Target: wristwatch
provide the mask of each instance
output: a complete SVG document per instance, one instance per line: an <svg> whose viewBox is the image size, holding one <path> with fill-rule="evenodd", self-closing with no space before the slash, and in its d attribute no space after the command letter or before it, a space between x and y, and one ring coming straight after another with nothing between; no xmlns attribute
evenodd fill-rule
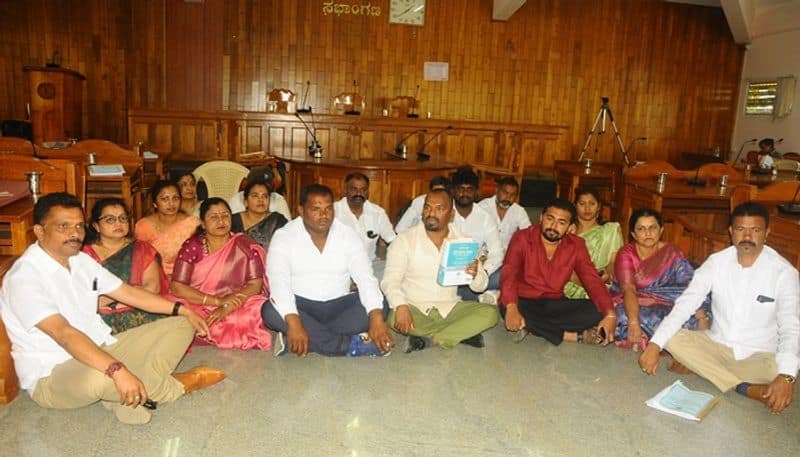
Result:
<svg viewBox="0 0 800 457"><path fill-rule="evenodd" d="M795 384L796 380L797 379L793 376L786 374L778 374L780 375L777 375L790 384Z"/></svg>

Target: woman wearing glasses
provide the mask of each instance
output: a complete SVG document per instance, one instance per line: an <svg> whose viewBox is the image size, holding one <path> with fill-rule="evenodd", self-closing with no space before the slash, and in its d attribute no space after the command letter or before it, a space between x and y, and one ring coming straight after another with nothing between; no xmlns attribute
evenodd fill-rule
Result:
<svg viewBox="0 0 800 457"><path fill-rule="evenodd" d="M161 180L155 183L151 189L151 197L154 209L153 213L138 221L135 226L134 235L137 240L148 242L156 249L161 256L163 269L167 275L171 275L174 262L183 243L193 234L200 223L199 218L180 212L181 199L178 184L169 181Z"/></svg>
<svg viewBox="0 0 800 457"><path fill-rule="evenodd" d="M618 346L636 350L643 349L663 319L671 310L675 301L687 287L693 276L694 269L677 246L660 240L664 230L662 217L659 212L649 208L640 208L633 212L629 221L629 233L634 241L623 246L616 255L614 282L611 290L617 316L617 328L615 334L615 341ZM685 323L683 327L691 330L708 329L710 324L707 310L711 307L708 298L699 311Z"/></svg>
<svg viewBox="0 0 800 457"><path fill-rule="evenodd" d="M132 240L130 229L130 212L121 199L107 198L96 202L92 209L90 225L82 250L103 266L125 282L157 294L166 294L168 290L168 279L161 267L158 252L146 242ZM112 329L113 335L163 317L163 315L146 312L112 300L106 297L101 297L99 307L101 317Z"/></svg>
<svg viewBox="0 0 800 457"><path fill-rule="evenodd" d="M231 233L231 210L225 200L214 197L203 201L200 207L201 227L181 248L174 266L171 287L174 297L205 318L209 326L208 342L222 349L253 349L268 350L271 345L271 336L264 326L260 312L261 306L269 297L265 272L265 252L263 247L244 233Z"/></svg>

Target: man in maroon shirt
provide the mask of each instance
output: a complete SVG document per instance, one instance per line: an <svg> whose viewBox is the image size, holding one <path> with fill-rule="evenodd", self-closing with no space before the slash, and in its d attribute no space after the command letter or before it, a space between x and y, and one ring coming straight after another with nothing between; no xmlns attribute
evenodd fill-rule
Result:
<svg viewBox="0 0 800 457"><path fill-rule="evenodd" d="M518 332L515 341L521 341L528 332L539 336L557 346L564 340L605 345L613 341L616 318L610 294L593 265L583 239L567 232L568 228L576 219L576 209L572 203L564 199L555 199L546 205L541 215L539 224L516 232L511 239L502 267L501 282L500 310L508 330ZM563 290L574 271L592 299L566 299Z"/></svg>

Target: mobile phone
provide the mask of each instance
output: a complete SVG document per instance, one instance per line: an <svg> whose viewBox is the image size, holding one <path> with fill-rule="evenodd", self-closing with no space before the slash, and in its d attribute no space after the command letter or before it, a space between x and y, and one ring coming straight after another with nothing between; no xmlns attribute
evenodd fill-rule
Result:
<svg viewBox="0 0 800 457"><path fill-rule="evenodd" d="M158 403L150 399L148 399L141 405L144 407L151 410L156 410Z"/></svg>

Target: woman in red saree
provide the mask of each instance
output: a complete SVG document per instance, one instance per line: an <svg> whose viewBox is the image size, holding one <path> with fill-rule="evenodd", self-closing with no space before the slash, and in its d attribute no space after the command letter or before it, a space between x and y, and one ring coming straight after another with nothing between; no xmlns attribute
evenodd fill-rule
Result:
<svg viewBox="0 0 800 457"><path fill-rule="evenodd" d="M169 286L168 278L161 267L158 252L146 242L134 241L130 235L130 213L124 202L117 198L105 198L95 203L91 213L91 230L87 235L82 251L127 283L157 294L167 294ZM133 308L105 297L100 297L98 311L102 319L112 330L113 335L153 321L164 316Z"/></svg>
<svg viewBox="0 0 800 457"><path fill-rule="evenodd" d="M231 234L231 211L224 199L211 198L204 201L200 206L201 227L196 234L184 243L177 257L173 270L171 288L175 297L207 320L209 327L208 342L222 349L253 349L268 350L271 346L271 336L264 326L260 312L262 304L268 299L268 285L265 273L265 253L262 247L243 233Z"/></svg>

